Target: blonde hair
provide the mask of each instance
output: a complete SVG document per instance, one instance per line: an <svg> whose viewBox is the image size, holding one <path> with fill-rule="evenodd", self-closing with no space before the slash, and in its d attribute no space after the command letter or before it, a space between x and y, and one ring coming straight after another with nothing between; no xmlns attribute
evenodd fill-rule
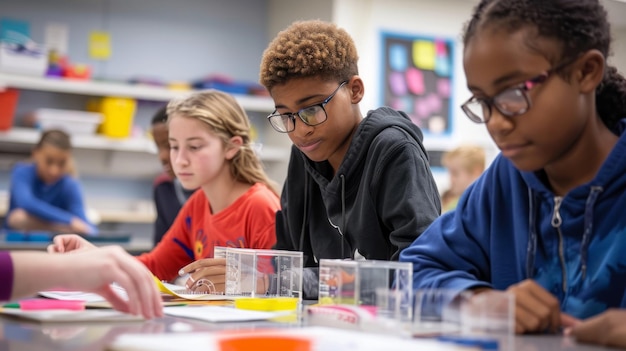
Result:
<svg viewBox="0 0 626 351"><path fill-rule="evenodd" d="M478 170L482 173L485 168L485 152L483 148L479 146L471 145L463 145L456 148L445 153L442 159L442 164L445 166L449 165L452 159L456 159L461 161L463 167L466 171L470 172Z"/></svg>
<svg viewBox="0 0 626 351"><path fill-rule="evenodd" d="M348 33L334 24L318 20L294 21L289 27L279 33L271 42L264 52L260 67L260 83L270 90L276 85L282 84L293 78L320 77L325 80L345 81L358 74L357 60L358 56L354 41Z"/></svg>
<svg viewBox="0 0 626 351"><path fill-rule="evenodd" d="M258 157L251 146L249 118L244 110L232 96L223 92L211 89L194 93L185 98L172 100L167 106L168 123L176 115L184 117L197 119L205 123L212 133L221 138L225 147L229 145L230 139L235 136L241 137L242 144L239 150L229 163L231 177L237 181L251 184L263 183L272 191L278 195L275 184L266 174Z"/></svg>

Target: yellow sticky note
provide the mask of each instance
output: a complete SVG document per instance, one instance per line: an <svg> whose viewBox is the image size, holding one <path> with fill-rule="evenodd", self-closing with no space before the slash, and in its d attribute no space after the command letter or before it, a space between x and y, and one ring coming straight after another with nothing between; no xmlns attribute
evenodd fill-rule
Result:
<svg viewBox="0 0 626 351"><path fill-rule="evenodd" d="M108 32L96 31L90 32L89 45L89 53L91 58L94 59L105 60L109 59L111 55L110 36Z"/></svg>
<svg viewBox="0 0 626 351"><path fill-rule="evenodd" d="M418 68L426 70L434 70L436 62L436 55L435 46L434 42L430 41L420 40L416 40L413 44L413 57L414 65Z"/></svg>

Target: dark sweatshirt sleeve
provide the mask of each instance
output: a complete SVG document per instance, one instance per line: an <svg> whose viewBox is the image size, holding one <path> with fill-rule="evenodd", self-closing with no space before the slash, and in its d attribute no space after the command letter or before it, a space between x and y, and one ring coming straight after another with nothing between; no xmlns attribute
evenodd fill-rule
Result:
<svg viewBox="0 0 626 351"><path fill-rule="evenodd" d="M11 198L15 203L14 208L20 208L33 215L47 221L57 223L70 224L73 214L39 199L35 196L32 187L36 175L30 167L16 167L13 171L11 182L11 191L10 189ZM74 193L69 196L74 196ZM68 200L73 201L74 199Z"/></svg>
<svg viewBox="0 0 626 351"><path fill-rule="evenodd" d="M291 228L289 224L296 223L300 226L302 225L303 199L305 189L302 180L304 176L304 167L300 155L295 151L295 147L292 147L287 176L285 180L280 199L281 205L281 210L276 212L276 242L274 249L280 250L297 251L301 250L299 238L301 228ZM293 229L297 233L291 233ZM307 259L305 258L305 266Z"/></svg>
<svg viewBox="0 0 626 351"><path fill-rule="evenodd" d="M391 260L398 260L400 252L411 244L440 214L441 210L440 197L428 163L427 157L419 146L410 142L393 145L394 150L387 154L387 159L378 163L376 174L380 180L373 182L372 192L377 194L376 201L382 221L387 228L392 228L390 235L390 242L398 248L391 256Z"/></svg>
<svg viewBox="0 0 626 351"><path fill-rule="evenodd" d="M9 252L5 251L0 251L0 301L10 301L12 292L14 280L14 271L12 259Z"/></svg>
<svg viewBox="0 0 626 351"><path fill-rule="evenodd" d="M153 195L154 202L155 204L157 217L154 225L153 244L156 246L161 240L171 225L168 225L165 213L166 212L165 205L162 203L165 196L161 195L164 190L164 186L161 182L161 184L157 184L154 188Z"/></svg>

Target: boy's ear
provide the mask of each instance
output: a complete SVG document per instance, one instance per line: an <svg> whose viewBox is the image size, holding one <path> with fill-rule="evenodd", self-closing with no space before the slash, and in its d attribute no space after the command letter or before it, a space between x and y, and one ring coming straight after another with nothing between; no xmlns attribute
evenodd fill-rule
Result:
<svg viewBox="0 0 626 351"><path fill-rule="evenodd" d="M234 136L229 139L229 142L227 146L226 153L226 159L230 160L234 158L234 157L240 149L243 144L243 139L239 136Z"/></svg>
<svg viewBox="0 0 626 351"><path fill-rule="evenodd" d="M349 82L348 82L350 90L350 95L351 103L354 104L358 104L362 99L364 95L364 84L362 80L359 76L356 75L351 78Z"/></svg>
<svg viewBox="0 0 626 351"><path fill-rule="evenodd" d="M604 76L605 65L605 57L599 50L594 49L587 52L581 56L579 65L577 67L574 77L578 82L580 89L582 93L589 93L594 91L601 82Z"/></svg>

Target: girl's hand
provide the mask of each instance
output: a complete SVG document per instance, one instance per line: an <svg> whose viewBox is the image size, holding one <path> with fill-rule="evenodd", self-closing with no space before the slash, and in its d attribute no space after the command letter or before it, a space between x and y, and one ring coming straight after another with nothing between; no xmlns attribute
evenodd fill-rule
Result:
<svg viewBox="0 0 626 351"><path fill-rule="evenodd" d="M47 248L48 253L66 253L72 251L93 249L97 247L82 237L78 235L74 234L63 234L61 235L57 235L53 238L53 242Z"/></svg>
<svg viewBox="0 0 626 351"><path fill-rule="evenodd" d="M549 331L553 333L558 331L560 327L568 327L574 325L578 319L560 311L559 301L547 291L533 280L528 279L523 281L508 288L507 291L515 295L515 330L517 334Z"/></svg>
<svg viewBox="0 0 626 351"><path fill-rule="evenodd" d="M162 301L161 296L150 272L142 263L118 246L110 246L86 251L79 251L71 257L64 255L55 255L55 260L60 260L66 272L71 272L71 274L59 274L60 286L99 294L112 304L113 308L136 315L141 315L147 319L163 316ZM111 286L112 282L118 284L125 289L128 299L121 298Z"/></svg>
<svg viewBox="0 0 626 351"><path fill-rule="evenodd" d="M593 317L585 320L565 330L565 334L573 336L577 341L585 343L591 343L606 346L626 348L626 309L612 309Z"/></svg>
<svg viewBox="0 0 626 351"><path fill-rule="evenodd" d="M212 293L222 293L225 291L226 259L222 258L208 258L198 260L184 267L179 271L179 275L182 276L189 273L189 277L186 283L186 288L195 292Z"/></svg>

